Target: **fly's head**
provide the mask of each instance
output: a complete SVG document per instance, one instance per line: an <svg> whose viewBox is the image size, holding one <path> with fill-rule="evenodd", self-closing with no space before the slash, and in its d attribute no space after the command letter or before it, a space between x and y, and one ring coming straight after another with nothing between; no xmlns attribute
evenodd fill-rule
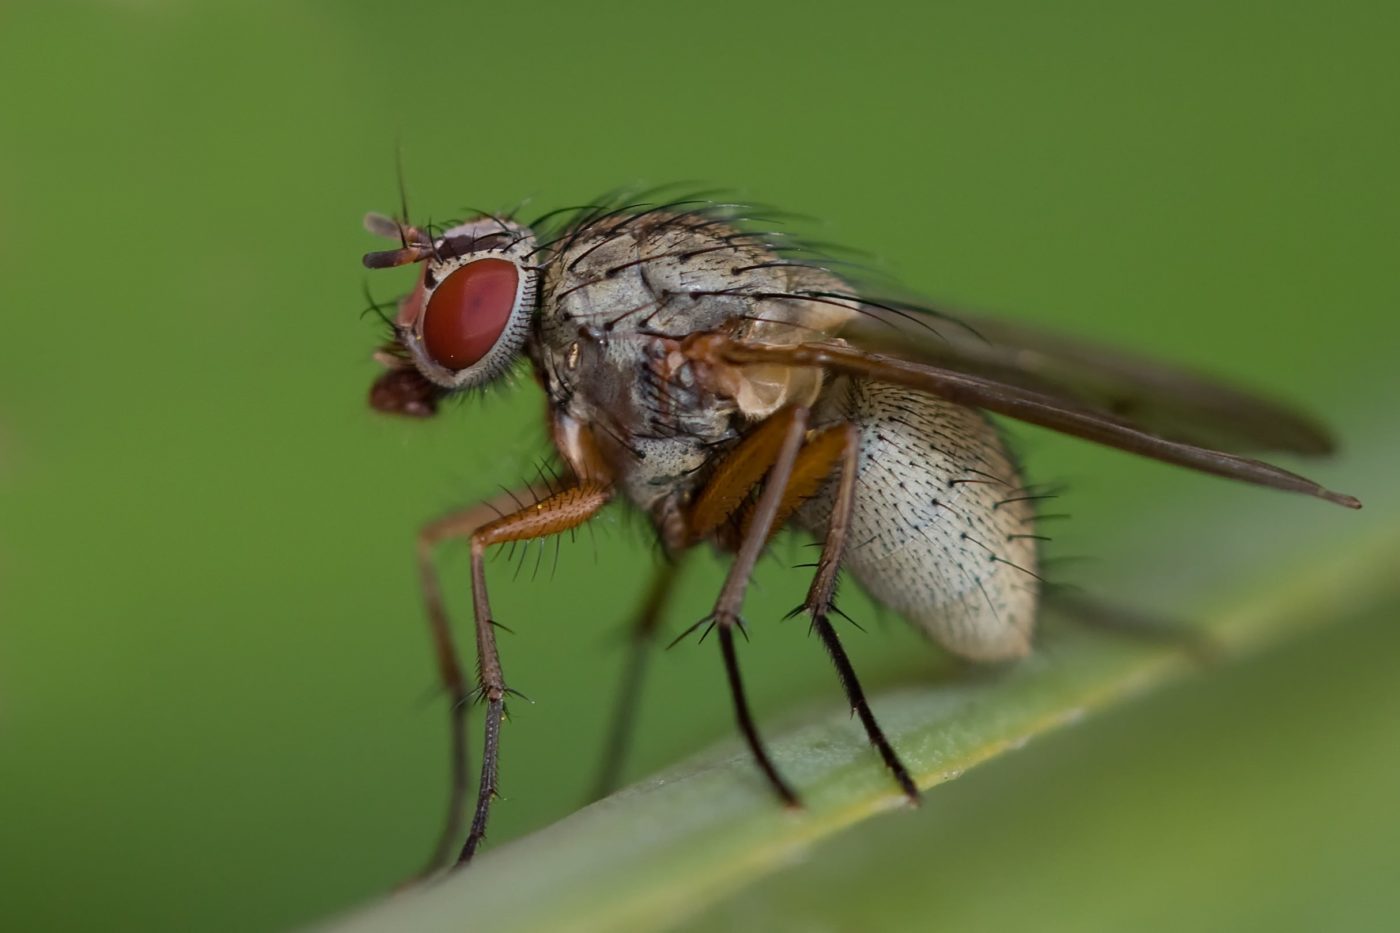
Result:
<svg viewBox="0 0 1400 933"><path fill-rule="evenodd" d="M378 411L424 418L435 413L439 399L454 392L483 387L505 375L522 355L538 300L537 268L532 261L536 239L529 229L501 218L485 216L438 231L420 229L371 213L364 222L369 232L399 240L400 248L366 253L363 265L373 269L420 263L422 269L413 290L399 302L391 339L375 356L387 368L370 389L370 405Z"/></svg>

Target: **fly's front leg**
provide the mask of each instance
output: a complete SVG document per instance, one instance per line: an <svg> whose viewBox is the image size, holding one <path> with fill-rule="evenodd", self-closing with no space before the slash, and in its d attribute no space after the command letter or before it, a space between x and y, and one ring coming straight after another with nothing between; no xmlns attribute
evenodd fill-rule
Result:
<svg viewBox="0 0 1400 933"><path fill-rule="evenodd" d="M499 526L507 524L519 531L526 526L535 533L499 538L506 541L545 536L556 532L548 530L539 531L542 514L553 515L559 532L581 523L606 501L607 489L601 486L587 486L553 495L544 487L530 487L502 494L465 511L444 517L425 526L418 535L417 554L422 589L442 683L448 694L451 744L449 807L441 837L420 877L428 876L448 864L456 840L460 837L468 787L466 715L470 697L441 594L441 589L432 556L437 545L453 538L470 538L473 543L473 589L478 627L478 658L486 657L482 649L482 620L489 620L489 606L484 614L485 588L475 586L478 575L477 538L486 533L496 537L508 533ZM575 518L579 503L566 497L583 495L603 499L583 516ZM495 678L499 683L500 666L489 621L486 626ZM486 824L480 800L477 807L482 832ZM498 745L498 735L488 735L488 746L493 749ZM494 759L489 770L494 791ZM558 511L569 513L561 520ZM471 842L473 851L480 836ZM483 761L483 776L488 771Z"/></svg>
<svg viewBox="0 0 1400 933"><path fill-rule="evenodd" d="M611 486L595 483L585 483L562 491L482 526L471 533L472 589L478 653L478 695L486 704L483 756L476 805L468 836L458 858L459 866L470 860L485 835L491 801L497 794L499 741L505 698L509 690L505 683L495 639L495 624L491 615L484 568L486 550L493 545L515 541L527 541L554 535L578 526L595 514L611 498Z"/></svg>
<svg viewBox="0 0 1400 933"><path fill-rule="evenodd" d="M854 424L847 423L837 428L843 446L840 458L838 487L816 572L804 604L794 613L805 612L811 619L812 628L822 640L832 660L853 711L861 721L868 738L907 797L916 804L920 798L916 784L888 741L870 709L854 669L829 618L834 606L833 600L843 552L850 524L858 466L859 430Z"/></svg>
<svg viewBox="0 0 1400 933"><path fill-rule="evenodd" d="M545 490L528 487L520 490L504 493L463 511L446 516L423 527L417 536L417 560L422 591L441 682L449 697L450 763L450 786L447 814L439 841L420 877L428 876L448 863L455 841L460 835L468 785L466 717L469 696L433 560L435 548L448 539L468 537L492 520L548 494Z"/></svg>

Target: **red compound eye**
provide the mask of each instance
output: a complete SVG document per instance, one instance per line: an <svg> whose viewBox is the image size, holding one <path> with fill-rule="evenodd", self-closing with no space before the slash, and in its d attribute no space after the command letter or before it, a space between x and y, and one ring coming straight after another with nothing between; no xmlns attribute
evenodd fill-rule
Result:
<svg viewBox="0 0 1400 933"><path fill-rule="evenodd" d="M434 291L429 299L422 328L423 341L428 356L446 369L461 371L480 361L494 346L509 323L515 305L520 273L512 262L499 259L483 259L469 263L452 272Z"/></svg>

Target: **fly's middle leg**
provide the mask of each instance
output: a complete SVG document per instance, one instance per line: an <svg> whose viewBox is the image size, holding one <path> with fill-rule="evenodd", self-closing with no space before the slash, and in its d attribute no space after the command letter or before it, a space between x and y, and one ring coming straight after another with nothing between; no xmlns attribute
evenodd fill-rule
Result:
<svg viewBox="0 0 1400 933"><path fill-rule="evenodd" d="M616 789L627 754L647 660L652 648L682 565L683 555L673 559L668 559L658 568L629 628L629 651L615 705L601 766L587 802L606 796Z"/></svg>

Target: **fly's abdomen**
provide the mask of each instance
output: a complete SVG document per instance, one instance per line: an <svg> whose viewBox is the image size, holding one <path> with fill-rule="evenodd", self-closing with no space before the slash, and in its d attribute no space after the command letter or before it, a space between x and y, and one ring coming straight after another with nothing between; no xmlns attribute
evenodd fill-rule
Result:
<svg viewBox="0 0 1400 933"><path fill-rule="evenodd" d="M982 661L1013 659L1029 652L1038 594L1033 506L999 435L981 413L901 387L846 379L831 387L816 415L819 422L852 421L861 429L859 464L851 525L842 565L881 603L900 613L955 654ZM819 537L825 533L836 486L831 484L802 507L798 522Z"/></svg>

